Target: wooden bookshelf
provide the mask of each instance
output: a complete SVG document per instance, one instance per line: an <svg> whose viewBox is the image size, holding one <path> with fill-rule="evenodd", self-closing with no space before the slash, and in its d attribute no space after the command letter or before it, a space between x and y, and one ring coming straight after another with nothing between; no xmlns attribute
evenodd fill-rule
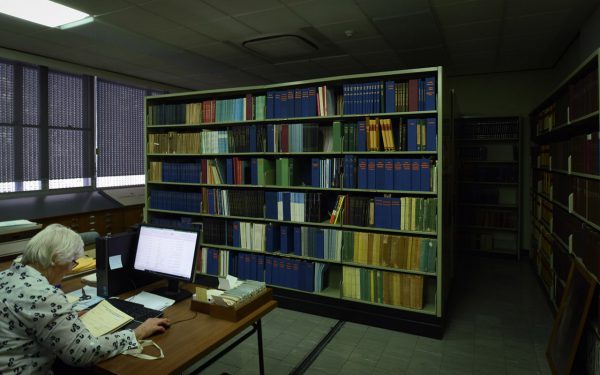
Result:
<svg viewBox="0 0 600 375"><path fill-rule="evenodd" d="M520 176L521 154L521 129L519 117L460 117L456 119L457 129L457 163L459 192L458 197L458 247L464 251L515 256L518 260L521 246L520 204L521 198Z"/></svg>
<svg viewBox="0 0 600 375"><path fill-rule="evenodd" d="M146 97L146 222L165 225L196 227L203 229L202 250L198 260L197 278L207 279L226 274L265 281L272 288L281 305L355 321L360 321L440 337L443 327L443 308L448 284L441 273L444 268L442 224L446 211L442 180L444 134L442 123L442 68L435 67L326 78L297 82ZM381 322L381 313L390 319Z"/></svg>
<svg viewBox="0 0 600 375"><path fill-rule="evenodd" d="M557 309L562 299L570 265L574 257L580 259L589 273L598 281L600 274L600 265L598 256L600 247L600 164L598 71L600 54L596 51L554 89L530 114L532 149L531 173L532 199L532 258L552 305ZM588 364L600 360L598 337L591 327L579 347ZM589 320L594 327L599 320L598 310L590 310ZM574 373L584 372L583 360L579 368L574 369Z"/></svg>

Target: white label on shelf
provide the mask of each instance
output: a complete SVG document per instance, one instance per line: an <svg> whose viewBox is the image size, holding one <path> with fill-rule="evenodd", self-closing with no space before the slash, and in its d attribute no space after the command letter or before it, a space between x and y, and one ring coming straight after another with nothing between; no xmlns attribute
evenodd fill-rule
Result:
<svg viewBox="0 0 600 375"><path fill-rule="evenodd" d="M573 236L571 233L568 238L568 249L570 254L574 253L573 252Z"/></svg>
<svg viewBox="0 0 600 375"><path fill-rule="evenodd" d="M574 194L572 193L570 193L568 199L568 209L569 213L572 213L573 211L573 204Z"/></svg>
<svg viewBox="0 0 600 375"><path fill-rule="evenodd" d="M567 124L570 124L570 109L571 108L567 107Z"/></svg>
<svg viewBox="0 0 600 375"><path fill-rule="evenodd" d="M568 173L571 174L571 167L572 157L570 154L568 157Z"/></svg>

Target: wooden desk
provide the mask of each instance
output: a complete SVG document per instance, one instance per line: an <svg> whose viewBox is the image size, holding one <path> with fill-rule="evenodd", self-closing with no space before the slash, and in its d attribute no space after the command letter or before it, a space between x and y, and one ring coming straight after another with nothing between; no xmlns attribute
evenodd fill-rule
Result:
<svg viewBox="0 0 600 375"><path fill-rule="evenodd" d="M258 340L260 374L264 374L264 368L262 344L261 318L278 306L276 301L270 301L236 323L214 318L208 315L190 310L190 300L186 299L170 307L165 310L164 317L170 319L172 326L163 334L153 336L150 338L163 349L165 358L153 361L143 360L129 356L119 355L96 365L93 371L103 374L166 374L179 373L196 363L248 327L252 326L254 329L243 337L225 349L221 355L217 354L217 359L235 346L256 331ZM159 285L155 283L142 289L151 290ZM124 293L123 298L135 294L139 291Z"/></svg>
<svg viewBox="0 0 600 375"><path fill-rule="evenodd" d="M215 318L203 313L197 313L190 309L190 299L186 299L166 309L163 316L171 320L172 326L163 334L155 335L150 338L160 346L163 350L165 358L153 361L143 360L129 356L120 355L97 364L94 368L94 372L102 374L142 374L146 375L179 373L196 363L248 327L252 326L253 330L247 333L227 347L196 371L200 371L205 368L255 332L257 333L260 373L264 374L261 318L277 307L277 301L271 301L265 304L238 322L231 322ZM61 288L67 293L83 287L79 277L63 280ZM137 290L124 293L121 297L126 298L137 293L142 290L152 290L166 283L161 281ZM11 261L0 262L0 270L7 268ZM153 348L144 348L151 354L158 354L153 352ZM185 285L189 290L193 290L193 285Z"/></svg>

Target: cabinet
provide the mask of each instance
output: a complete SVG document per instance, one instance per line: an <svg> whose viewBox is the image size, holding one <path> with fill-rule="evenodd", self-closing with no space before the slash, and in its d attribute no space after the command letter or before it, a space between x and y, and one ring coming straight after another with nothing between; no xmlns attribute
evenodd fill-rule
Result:
<svg viewBox="0 0 600 375"><path fill-rule="evenodd" d="M91 231L95 231L102 235L119 233L127 231L132 226L138 224L143 221L143 206L138 205L113 209L96 211L79 214L77 214L49 217L33 219L44 226L54 223L58 223L70 228L79 233Z"/></svg>
<svg viewBox="0 0 600 375"><path fill-rule="evenodd" d="M147 182L145 219L150 223L203 228L202 248L197 263L198 279L227 274L264 281L273 287L281 304L352 320L366 321L409 329L410 322L419 321L433 336L441 333L444 295L442 281L443 240L440 228L445 209L442 192L442 68L429 68L343 76L289 83L163 95L146 98ZM380 320L381 313L390 318L386 323Z"/></svg>
<svg viewBox="0 0 600 375"><path fill-rule="evenodd" d="M519 117L463 117L456 120L457 128L458 196L458 230L459 248L465 251L500 254L520 257L520 214L521 187L520 178L521 130Z"/></svg>
<svg viewBox="0 0 600 375"><path fill-rule="evenodd" d="M532 137L532 255L539 275L553 305L557 308L562 298L572 257L579 258L591 274L598 280L600 273L600 265L598 255L600 247L600 175L598 83L599 56L597 50L576 69L531 113ZM591 336L594 340L585 356L596 356L590 362L598 361L598 329L590 327ZM598 322L597 312L590 315L590 322Z"/></svg>

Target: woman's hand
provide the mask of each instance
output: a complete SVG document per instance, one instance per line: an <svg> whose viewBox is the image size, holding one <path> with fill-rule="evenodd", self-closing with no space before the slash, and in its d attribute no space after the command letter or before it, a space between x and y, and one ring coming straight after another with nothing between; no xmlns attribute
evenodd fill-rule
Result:
<svg viewBox="0 0 600 375"><path fill-rule="evenodd" d="M160 333L165 332L170 325L170 321L165 318L149 318L134 330L135 335L138 340L142 340L156 333Z"/></svg>

